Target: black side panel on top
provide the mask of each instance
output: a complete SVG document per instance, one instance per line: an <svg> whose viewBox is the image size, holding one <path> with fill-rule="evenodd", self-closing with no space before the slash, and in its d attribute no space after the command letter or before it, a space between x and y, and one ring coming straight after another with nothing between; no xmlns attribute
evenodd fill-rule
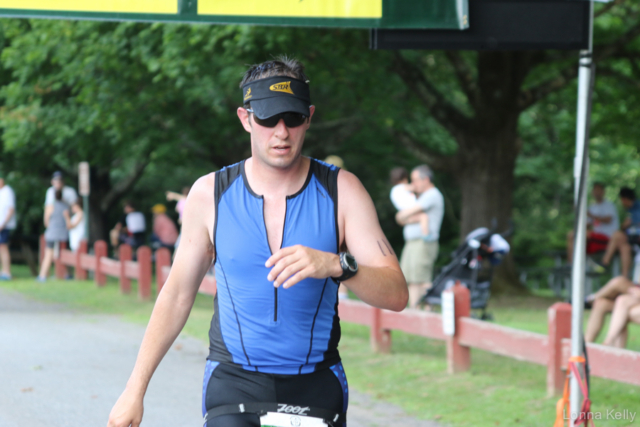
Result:
<svg viewBox="0 0 640 427"><path fill-rule="evenodd" d="M222 337L219 319L218 296L214 296L214 313L211 321L209 333L210 351L208 359L224 363L233 363L233 359L224 342ZM218 213L218 206L223 194L229 187L241 174L241 167L242 163L237 163L214 173L215 177L214 199L216 212L213 231L214 251L218 249L215 247ZM216 257L215 252L213 262L215 263Z"/></svg>
<svg viewBox="0 0 640 427"><path fill-rule="evenodd" d="M336 250L340 251L340 240L338 218L338 192L337 179L340 168L335 168L333 169L311 158L310 168L310 172L314 174L316 178L327 192L333 201L334 207L334 213L336 232Z"/></svg>
<svg viewBox="0 0 640 427"><path fill-rule="evenodd" d="M215 172L215 178L214 199L216 212L213 229L214 257L213 261L215 264L216 258L216 236L218 213L218 205L224 193L235 180L240 176L241 176L243 161L227 167L219 171Z"/></svg>
<svg viewBox="0 0 640 427"><path fill-rule="evenodd" d="M531 50L554 49L575 50L588 49L589 2L574 0L469 0L469 29L463 31L451 30L406 30L372 29L370 39L370 49L498 50Z"/></svg>

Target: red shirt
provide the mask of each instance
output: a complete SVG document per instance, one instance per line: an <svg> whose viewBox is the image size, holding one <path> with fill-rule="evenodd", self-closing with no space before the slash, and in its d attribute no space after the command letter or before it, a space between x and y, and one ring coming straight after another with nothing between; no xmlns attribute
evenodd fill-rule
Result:
<svg viewBox="0 0 640 427"><path fill-rule="evenodd" d="M178 231L173 221L165 214L155 214L153 221L153 232L159 239L163 244L170 245L174 245L177 239L178 235Z"/></svg>

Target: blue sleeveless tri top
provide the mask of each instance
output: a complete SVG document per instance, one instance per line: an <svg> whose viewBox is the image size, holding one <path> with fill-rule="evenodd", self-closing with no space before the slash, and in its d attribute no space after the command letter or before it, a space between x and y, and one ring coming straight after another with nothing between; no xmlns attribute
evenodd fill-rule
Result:
<svg viewBox="0 0 640 427"><path fill-rule="evenodd" d="M265 222L263 197L256 194L249 187L243 161L216 172L215 185L216 216L213 233L215 246L215 272L217 283L217 294L214 300L214 313L209 334L210 340L209 360L239 365L248 370L276 374L302 374L329 367L341 361L337 348L340 337L340 329L338 313L338 284L331 279L305 279L288 289L276 288L266 279L270 269L265 267L266 260L272 255L268 241ZM337 167L312 159L304 186L295 194L287 196L281 248L298 244L322 251L337 253L339 245L337 213Z"/></svg>

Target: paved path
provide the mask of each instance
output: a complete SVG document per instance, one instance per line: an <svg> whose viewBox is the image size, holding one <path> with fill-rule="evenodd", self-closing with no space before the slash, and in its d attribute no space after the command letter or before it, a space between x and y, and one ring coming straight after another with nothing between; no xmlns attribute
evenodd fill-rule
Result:
<svg viewBox="0 0 640 427"><path fill-rule="evenodd" d="M32 301L19 294L0 289L0 427L82 427L105 426L111 407L123 389L132 368L145 329L141 325L126 323L115 316L90 314L70 311L63 306ZM208 350L204 344L190 337L180 336L159 367L150 384L145 401L145 415L142 426L153 427L181 427L201 426L201 393L204 362ZM350 389L349 427L405 427L440 427L437 423L409 418L396 406L372 400L365 395Z"/></svg>

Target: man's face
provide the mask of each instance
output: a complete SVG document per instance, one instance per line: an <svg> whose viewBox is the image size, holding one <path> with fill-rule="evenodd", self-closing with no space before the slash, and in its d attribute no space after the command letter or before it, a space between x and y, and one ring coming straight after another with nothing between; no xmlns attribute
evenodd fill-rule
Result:
<svg viewBox="0 0 640 427"><path fill-rule="evenodd" d="M411 184L413 191L419 194L423 193L426 189L429 182L429 178L421 178L419 171L411 171Z"/></svg>
<svg viewBox="0 0 640 427"><path fill-rule="evenodd" d="M296 160L300 157L307 129L310 127L311 116L306 122L299 126L293 128L287 127L282 119L279 122L275 127L271 128L262 126L256 123L252 114L247 112L245 108L238 108L237 114L241 121L245 130L251 134L251 143L252 155L255 160L274 168L282 169L286 169L292 166ZM315 110L314 106L310 106L310 115L312 116Z"/></svg>
<svg viewBox="0 0 640 427"><path fill-rule="evenodd" d="M598 185L595 185L592 190L592 194L595 200L599 202L603 200L604 198L605 191L603 187Z"/></svg>
<svg viewBox="0 0 640 427"><path fill-rule="evenodd" d="M134 210L131 206L127 205L125 205L124 208L124 212L127 214L134 212Z"/></svg>
<svg viewBox="0 0 640 427"><path fill-rule="evenodd" d="M4 178L0 177L0 188L4 187L5 183Z"/></svg>
<svg viewBox="0 0 640 427"><path fill-rule="evenodd" d="M634 202L634 200L623 197L620 198L621 203L625 209L628 209L632 207Z"/></svg>
<svg viewBox="0 0 640 427"><path fill-rule="evenodd" d="M63 180L59 178L53 178L51 181L51 183L55 190L59 190L63 188Z"/></svg>

